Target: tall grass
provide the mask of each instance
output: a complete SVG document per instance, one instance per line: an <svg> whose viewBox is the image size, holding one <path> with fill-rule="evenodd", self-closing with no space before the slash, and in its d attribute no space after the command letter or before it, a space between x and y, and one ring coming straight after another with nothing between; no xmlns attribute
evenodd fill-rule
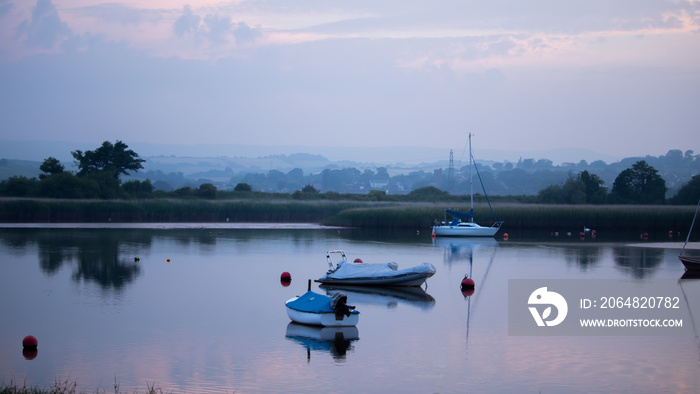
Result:
<svg viewBox="0 0 700 394"><path fill-rule="evenodd" d="M656 231L675 231L688 232L695 207L687 206L648 206L614 205L599 206L593 205L551 205L529 204L508 204L495 207L497 219L504 221L502 229L559 231L581 229L585 226L591 229L599 229L649 232ZM405 228L428 229L436 219L444 220L443 208L432 205L421 206L409 205L400 205L380 208L366 207L354 208L342 211L338 214L323 221L324 224L342 226L392 229ZM487 206L475 206L475 219L487 216L490 212ZM493 219L480 224L489 226ZM467 207L456 207L466 211Z"/></svg>
<svg viewBox="0 0 700 394"><path fill-rule="evenodd" d="M380 229L429 229L434 221L445 219L442 205L423 203L338 201L213 200L144 200L110 201L11 199L2 199L0 203L0 222L222 222L227 220L231 222L316 222L328 225ZM624 205L556 205L501 203L494 206L498 220L504 221L503 229L561 231L570 231L583 228L633 231L676 231L687 232L694 212L694 206L674 206L662 205L646 206ZM490 211L485 204L476 204L475 209L475 219L487 217ZM455 206L454 209L468 210L467 206Z"/></svg>
<svg viewBox="0 0 700 394"><path fill-rule="evenodd" d="M62 381L56 380L53 385L43 388L37 387L39 386L28 387L25 380L24 385L17 385L13 380L8 384L4 384L0 385L0 394L70 394L87 393L84 391L78 391L77 383L66 380ZM147 383L147 388L145 392L148 394L162 394L163 392L161 388L156 388L154 384ZM115 382L113 389L115 394L120 394L119 384ZM102 389L96 389L94 393L106 393L106 390Z"/></svg>
<svg viewBox="0 0 700 394"><path fill-rule="evenodd" d="M234 222L316 222L349 208L363 204L356 202L343 202L313 201L309 202L289 201L253 201L249 200L229 201L183 200L140 200L118 201L52 200L15 199L17 200L0 200L0 222L155 222L219 222L228 220Z"/></svg>

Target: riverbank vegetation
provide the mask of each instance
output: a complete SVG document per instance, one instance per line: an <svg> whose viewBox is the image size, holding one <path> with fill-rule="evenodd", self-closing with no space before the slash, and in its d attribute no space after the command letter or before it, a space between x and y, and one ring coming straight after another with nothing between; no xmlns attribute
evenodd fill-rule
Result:
<svg viewBox="0 0 700 394"><path fill-rule="evenodd" d="M433 186L425 186L403 194L390 194L385 190L372 189L364 193L340 193L332 190L322 191L313 185L308 184L291 193L273 193L257 191L248 183L240 183L231 191L220 191L211 183L203 183L196 187L185 186L169 192L155 190L149 179L121 182L121 176L141 170L144 160L120 141L113 144L106 140L97 150L71 152L80 170L76 173L66 171L63 165L53 157L47 158L40 168L43 172L38 178L12 177L0 183L0 196L6 196L0 203L0 222L312 222L330 225L382 229L428 229L435 220L443 220L443 208L467 209L467 196L452 194ZM688 205L695 205L700 194L700 175L696 175L670 199L666 199L666 183L656 169L640 159L630 167L620 172L609 191L600 177L585 170L570 176L564 183L547 186L536 195L494 196L475 195L475 218L489 216L488 202L495 205L498 218L506 222L505 227L512 229L545 229L587 226L591 228L657 230L682 226L688 221Z"/></svg>
<svg viewBox="0 0 700 394"><path fill-rule="evenodd" d="M49 157L41 164L38 179L16 175L0 181L0 196L18 197L73 199L161 199L165 198L218 200L237 198L316 200L425 201L440 202L457 201L471 189L470 178L464 176L465 168L448 170L446 178L442 176L442 169L436 169L431 181L411 181L405 176L391 177L385 167L378 168L376 173L368 170L363 172L353 168L324 170L316 177L305 177L302 170L297 168L286 174L272 170L266 175L246 177L234 187L217 188L213 181L166 190L155 187L151 179L139 173L139 178L122 182L121 176L133 176L142 169L145 160L121 141L112 142L106 141L95 150L70 152L78 168L76 172L68 171L55 157ZM657 169L644 160L626 164L626 168L620 170L609 189L603 179L613 179L609 167L593 166L576 173L570 170L566 181L556 182L547 177L528 181L534 175L552 172L546 165L536 163L530 159L521 162L510 176L494 177L488 168L477 172L478 180L492 195L513 201L560 204L694 204L700 191L700 178L697 174L688 180L699 162L691 150L683 156L680 151L671 151L662 160L649 157L660 165L675 164L676 168L684 168L684 177L674 173L665 172L676 194L670 198L666 198L669 188ZM533 187L524 195L512 196L512 185L525 181ZM272 181L277 187L269 188ZM601 171L601 176L592 171Z"/></svg>
<svg viewBox="0 0 700 394"><path fill-rule="evenodd" d="M77 383L66 380L62 381L56 380L52 385L42 388L38 386L27 386L27 383L20 385L13 381L8 384L4 383L0 385L0 394L70 394L87 393L87 391L81 390L78 387ZM157 388L152 384L147 384L145 394L162 394L163 392L161 388ZM118 383L115 382L111 392L118 394L122 392ZM105 393L108 391L104 389L98 389L93 392L96 393ZM137 393L136 391L132 391L133 393Z"/></svg>
<svg viewBox="0 0 700 394"><path fill-rule="evenodd" d="M354 227L372 229L407 229L421 231L429 231L434 221L445 219L444 204L416 202L325 200L292 201L288 200L233 200L217 201L161 199L157 200L130 200L120 201L29 199L0 199L0 223L121 223L125 222L148 223L191 222L205 223L248 222L277 223L317 223L330 226ZM575 231L584 227L600 230L618 230L647 232L688 231L695 206L653 205L585 205L531 204L512 202L500 202L494 206L497 219L504 221L503 231L535 230L550 231ZM487 203L476 203L475 208L475 219L486 217L490 212ZM468 210L468 201L449 204L449 208Z"/></svg>

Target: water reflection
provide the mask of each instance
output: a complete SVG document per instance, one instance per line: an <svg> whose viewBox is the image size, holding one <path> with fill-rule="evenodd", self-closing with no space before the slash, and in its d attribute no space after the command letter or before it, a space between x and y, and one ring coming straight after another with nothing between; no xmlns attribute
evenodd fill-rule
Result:
<svg viewBox="0 0 700 394"><path fill-rule="evenodd" d="M636 279L642 279L649 276L654 273L661 264L663 260L663 250L651 248L627 247L613 247L612 250L616 267L629 276Z"/></svg>
<svg viewBox="0 0 700 394"><path fill-rule="evenodd" d="M492 238L443 238L434 238L433 243L434 246L443 248L443 261L449 265L467 263L472 264L474 253L481 248L494 248L494 254L495 252L495 248L499 246L499 242Z"/></svg>
<svg viewBox="0 0 700 394"><path fill-rule="evenodd" d="M578 247L569 247L564 250L565 258L568 264L573 263L584 272L592 269L600 265L601 265L601 250L599 247L582 246Z"/></svg>
<svg viewBox="0 0 700 394"><path fill-rule="evenodd" d="M325 291L327 296L331 296L340 291L347 295L349 302L366 305L384 306L390 309L395 308L400 304L406 304L421 309L427 310L435 307L435 299L423 289L419 287L373 287L351 286L341 286L335 285L333 286L323 285L318 286Z"/></svg>
<svg viewBox="0 0 700 394"><path fill-rule="evenodd" d="M348 351L354 349L352 342L359 340L359 332L356 326L348 327L324 327L303 325L291 322L287 325L286 334L286 338L302 345L306 349L307 357L307 362L310 362L312 350L321 353L330 353L333 358L336 362L344 362Z"/></svg>
<svg viewBox="0 0 700 394"><path fill-rule="evenodd" d="M696 271L686 271L682 277L678 280L678 284L684 299L683 301L688 308L696 337L699 335L696 324L700 323L700 322L696 322L696 318L700 318L697 314L700 313L700 272Z"/></svg>
<svg viewBox="0 0 700 394"><path fill-rule="evenodd" d="M39 263L42 272L48 276L53 276L65 265L71 265L75 262L75 270L72 275L72 279L76 282L94 282L105 290L111 289L119 291L126 285L134 281L141 274L141 268L134 260L134 255L122 256L122 250L127 249L149 249L152 241L153 232L136 230L122 231L101 231L99 235L89 230L79 230L65 229L60 231L27 229L25 230L1 231L0 242L16 250L24 249L34 243L36 244Z"/></svg>

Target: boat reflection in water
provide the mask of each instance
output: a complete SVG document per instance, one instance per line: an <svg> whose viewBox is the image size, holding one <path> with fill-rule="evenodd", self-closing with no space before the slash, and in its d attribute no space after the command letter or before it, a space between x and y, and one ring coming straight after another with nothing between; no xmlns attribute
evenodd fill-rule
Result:
<svg viewBox="0 0 700 394"><path fill-rule="evenodd" d="M355 304L379 306L385 306L388 308L396 308L400 304L406 304L421 309L428 310L435 306L435 299L420 287L375 286L356 286L346 285L342 286L336 285L320 285L319 288L326 291L327 296L331 296L338 292L342 292L346 294L351 301Z"/></svg>
<svg viewBox="0 0 700 394"><path fill-rule="evenodd" d="M475 252L481 248L487 248L492 250L492 256L495 252L495 248L499 247L499 242L493 238L436 238L432 240L434 246L443 248L444 252L443 260L449 265L467 263L473 264L473 256Z"/></svg>
<svg viewBox="0 0 700 394"><path fill-rule="evenodd" d="M353 350L352 342L359 340L359 332L356 326L331 327L327 327L304 325L291 322L287 325L286 334L286 338L300 344L307 349L307 361L310 361L312 350L321 353L330 352L335 361L340 362L344 361L348 350Z"/></svg>

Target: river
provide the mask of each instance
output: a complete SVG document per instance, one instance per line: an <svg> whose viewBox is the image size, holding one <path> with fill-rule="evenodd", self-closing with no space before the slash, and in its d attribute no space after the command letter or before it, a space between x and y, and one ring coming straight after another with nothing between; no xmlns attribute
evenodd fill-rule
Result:
<svg viewBox="0 0 700 394"><path fill-rule="evenodd" d="M0 382L48 388L56 381L76 382L79 391L98 391L145 392L149 386L171 393L333 392L653 392L695 392L700 385L700 343L694 319L700 318L700 280L680 279L685 272L677 257L683 238L620 241L618 237L585 234L582 240L577 234L522 239L513 236L471 240L432 239L428 233L364 231L294 224L283 229L251 224L109 225L14 226L0 229ZM680 298L685 333L678 335L669 330L657 335L514 335L509 326L509 288L515 279L572 280L591 286L611 280L654 291L655 283L671 284ZM343 289L361 314L357 327L340 330L291 325L284 308L284 301L307 290L308 279L319 278L327 270L326 250L343 249L351 260L359 257L366 263L395 261L401 268L429 262L438 270L420 289ZM464 295L459 285L467 273L476 283L474 294ZM37 352L22 350L22 339L29 334L38 339ZM293 277L289 287L280 283L280 275L286 271ZM333 291L313 283L312 290L325 294Z"/></svg>

